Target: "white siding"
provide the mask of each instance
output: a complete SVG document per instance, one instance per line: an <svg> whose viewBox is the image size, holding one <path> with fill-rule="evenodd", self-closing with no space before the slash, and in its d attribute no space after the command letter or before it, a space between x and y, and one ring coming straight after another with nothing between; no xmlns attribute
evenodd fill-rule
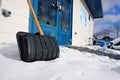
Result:
<svg viewBox="0 0 120 80"><path fill-rule="evenodd" d="M26 31L27 33L28 29L28 25L29 17L28 19L29 15L29 11L26 0L2 0L0 11L1 13L1 9L5 9L11 11L11 13L12 13L10 17L4 17L4 16L0 14L0 42L5 41L12 41L16 40L16 33L19 31Z"/></svg>
<svg viewBox="0 0 120 80"><path fill-rule="evenodd" d="M90 13L88 8L85 4L83 0L73 0L73 20L72 35L72 45L77 46L84 46L88 44L89 44L89 38L93 38L93 27L94 21L92 15L91 17L91 13ZM81 6L83 8L87 15L87 22L86 26L85 26L83 21L80 20L81 10L80 12ZM89 14L90 16L91 19L89 21ZM78 34L75 34L76 33Z"/></svg>

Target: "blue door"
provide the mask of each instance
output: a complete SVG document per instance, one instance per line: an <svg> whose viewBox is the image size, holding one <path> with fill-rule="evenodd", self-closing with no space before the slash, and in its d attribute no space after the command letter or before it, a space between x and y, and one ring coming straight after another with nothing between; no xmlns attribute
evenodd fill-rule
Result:
<svg viewBox="0 0 120 80"><path fill-rule="evenodd" d="M71 28L72 22L71 24L72 20L72 0L31 0L33 6L36 13L38 19L43 31L43 33L51 36L54 36L57 40L60 46L61 45L69 45L71 44L72 32ZM36 26L33 20L32 15L30 15L30 20L29 31L33 33L36 33L37 32L37 28L34 26Z"/></svg>

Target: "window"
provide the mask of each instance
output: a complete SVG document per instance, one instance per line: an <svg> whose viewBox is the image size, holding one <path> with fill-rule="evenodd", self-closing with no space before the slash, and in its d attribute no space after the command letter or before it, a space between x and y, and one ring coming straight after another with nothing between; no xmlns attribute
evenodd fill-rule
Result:
<svg viewBox="0 0 120 80"><path fill-rule="evenodd" d="M65 31L70 29L70 0L62 0L61 3L61 4L64 8L65 9L61 11L60 16L61 17L60 20L60 25L63 30L65 30Z"/></svg>
<svg viewBox="0 0 120 80"><path fill-rule="evenodd" d="M55 6L55 5L57 1L55 0L38 0L38 20L41 22L45 23L49 25L56 26L56 18L57 10ZM52 5L51 6L51 4L52 4Z"/></svg>
<svg viewBox="0 0 120 80"><path fill-rule="evenodd" d="M87 24L87 14L83 8L81 6L80 10L81 14L80 16L80 20L84 23L85 27Z"/></svg>

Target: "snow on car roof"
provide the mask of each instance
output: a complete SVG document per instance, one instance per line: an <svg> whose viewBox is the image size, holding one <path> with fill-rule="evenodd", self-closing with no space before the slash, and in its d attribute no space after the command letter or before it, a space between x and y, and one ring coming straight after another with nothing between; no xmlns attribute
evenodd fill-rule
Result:
<svg viewBox="0 0 120 80"><path fill-rule="evenodd" d="M119 41L120 43L120 38L118 38L114 39L113 41L110 41L114 44L118 43Z"/></svg>

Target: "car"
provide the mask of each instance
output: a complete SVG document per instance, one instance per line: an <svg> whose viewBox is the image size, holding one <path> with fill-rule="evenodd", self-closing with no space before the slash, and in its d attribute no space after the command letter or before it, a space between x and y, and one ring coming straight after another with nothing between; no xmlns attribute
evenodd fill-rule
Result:
<svg viewBox="0 0 120 80"><path fill-rule="evenodd" d="M113 40L107 45L107 48L120 50L120 38L117 38Z"/></svg>
<svg viewBox="0 0 120 80"><path fill-rule="evenodd" d="M109 37L110 36L106 36L101 39L93 39L93 45L100 45L101 42L104 42L106 46L107 45L114 39Z"/></svg>
<svg viewBox="0 0 120 80"><path fill-rule="evenodd" d="M103 43L107 44L112 40L106 40L98 39L94 39L93 41L93 45L100 45L101 42L105 42Z"/></svg>

